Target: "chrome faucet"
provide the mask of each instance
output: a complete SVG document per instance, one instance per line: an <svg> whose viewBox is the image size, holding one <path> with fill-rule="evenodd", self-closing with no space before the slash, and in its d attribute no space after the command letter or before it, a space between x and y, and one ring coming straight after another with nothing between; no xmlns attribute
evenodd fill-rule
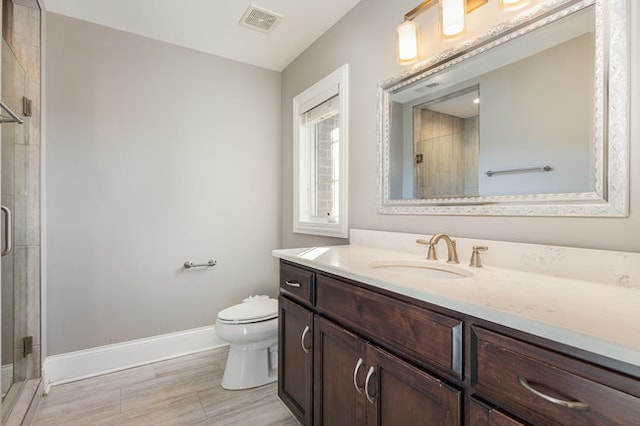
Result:
<svg viewBox="0 0 640 426"><path fill-rule="evenodd" d="M436 234L428 241L421 239L416 240L417 243L422 244L428 245L428 249L427 260L437 260L436 250L436 246L438 242L442 239L446 242L448 250L448 258L447 263L452 263L456 264L459 263L455 240L452 240L448 235L444 234Z"/></svg>

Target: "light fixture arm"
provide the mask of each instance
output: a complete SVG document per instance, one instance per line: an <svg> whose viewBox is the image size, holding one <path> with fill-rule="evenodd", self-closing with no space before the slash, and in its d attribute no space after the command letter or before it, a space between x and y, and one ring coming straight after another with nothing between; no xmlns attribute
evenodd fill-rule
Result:
<svg viewBox="0 0 640 426"><path fill-rule="evenodd" d="M431 8L439 3L440 7L442 30L443 37L453 38L458 36L464 31L465 23L465 15L487 3L489 0L425 0L404 15L404 21L397 27L398 39L398 62L405 65L413 63L417 60L419 52L419 40L418 25L413 20L420 14ZM500 0L503 1L523 1L521 0Z"/></svg>
<svg viewBox="0 0 640 426"><path fill-rule="evenodd" d="M412 20L417 16L438 3L438 0L426 0L404 15L404 19L405 21L410 20Z"/></svg>
<svg viewBox="0 0 640 426"><path fill-rule="evenodd" d="M424 0L422 3L404 15L404 21L413 20L417 16L432 7L438 4L439 0ZM488 2L488 0L466 0L466 4L465 9L467 14L473 11Z"/></svg>

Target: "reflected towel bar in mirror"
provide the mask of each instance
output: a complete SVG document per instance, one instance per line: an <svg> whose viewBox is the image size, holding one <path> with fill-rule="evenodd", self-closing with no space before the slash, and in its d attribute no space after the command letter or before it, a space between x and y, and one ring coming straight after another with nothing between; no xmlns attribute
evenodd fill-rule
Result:
<svg viewBox="0 0 640 426"><path fill-rule="evenodd" d="M13 123L22 124L25 122L16 114L5 104L1 101L0 102L0 109L8 114L10 116L0 115L0 123Z"/></svg>
<svg viewBox="0 0 640 426"><path fill-rule="evenodd" d="M486 175L490 177L494 175L503 174L521 173L534 172L548 172L554 169L549 165L544 165L546 166L534 167L518 168L498 170L493 171L491 170L485 172Z"/></svg>

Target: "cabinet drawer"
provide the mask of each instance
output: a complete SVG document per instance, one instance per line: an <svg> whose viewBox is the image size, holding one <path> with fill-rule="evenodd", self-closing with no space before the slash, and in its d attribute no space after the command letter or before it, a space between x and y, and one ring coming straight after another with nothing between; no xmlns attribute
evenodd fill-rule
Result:
<svg viewBox="0 0 640 426"><path fill-rule="evenodd" d="M462 378L462 321L442 315L420 307L382 295L324 275L317 275L316 302L318 311L344 324L378 344L389 348L411 359L434 367L457 378Z"/></svg>
<svg viewBox="0 0 640 426"><path fill-rule="evenodd" d="M469 419L468 424L475 426L524 426L524 424L508 416L503 413L480 402L474 399L471 399L469 405Z"/></svg>
<svg viewBox="0 0 640 426"><path fill-rule="evenodd" d="M472 379L477 394L521 418L533 423L543 425L640 425L640 398L602 384L591 379L596 376L605 382L615 382L621 380L619 375L562 355L548 351L506 336L477 327L473 327L473 354L477 369ZM638 385L632 383L629 390ZM607 375L612 377L607 381Z"/></svg>
<svg viewBox="0 0 640 426"><path fill-rule="evenodd" d="M294 299L308 306L313 306L314 301L315 273L310 271L287 264L281 263L280 268L280 278L279 285L281 294L285 294Z"/></svg>

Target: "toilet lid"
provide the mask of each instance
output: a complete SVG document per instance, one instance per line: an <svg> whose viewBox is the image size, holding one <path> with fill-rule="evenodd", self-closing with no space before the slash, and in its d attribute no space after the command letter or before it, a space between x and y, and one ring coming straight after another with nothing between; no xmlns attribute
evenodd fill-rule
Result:
<svg viewBox="0 0 640 426"><path fill-rule="evenodd" d="M267 320L278 317L278 303L277 299L267 298L265 299L258 299L245 302L229 307L219 312L217 316L219 320L233 322L255 322Z"/></svg>

